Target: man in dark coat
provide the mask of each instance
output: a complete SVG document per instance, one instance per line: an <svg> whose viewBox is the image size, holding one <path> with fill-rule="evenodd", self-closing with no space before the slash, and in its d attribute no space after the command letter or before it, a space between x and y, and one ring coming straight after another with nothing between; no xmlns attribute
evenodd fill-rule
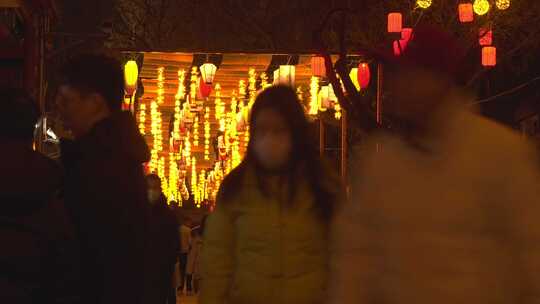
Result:
<svg viewBox="0 0 540 304"><path fill-rule="evenodd" d="M63 140L61 144L62 161L66 171L65 197L66 205L76 225L76 231L82 247L82 269L84 293L88 303L96 304L111 303L143 303L144 289L145 237L148 215L146 186L142 166L149 158L148 148L137 127L136 122L130 113L121 111L124 88L122 68L119 62L109 57L97 55L84 55L70 61L61 72L62 83L58 90L57 103L61 115L67 128L72 131L74 140Z"/></svg>
<svg viewBox="0 0 540 304"><path fill-rule="evenodd" d="M56 163L39 153L32 150L33 129L38 117L37 105L21 91L14 89L0 89L0 101L6 114L0 122L0 151L1 155L0 170L0 242L0 303L76 303L80 300L78 290L79 283L77 243L74 238L73 231L61 202L57 197L61 182L61 172Z"/></svg>
<svg viewBox="0 0 540 304"><path fill-rule="evenodd" d="M173 280L174 268L178 258L178 253L180 249L180 239L178 229L178 222L174 213L167 205L166 198L162 192L161 187L161 181L160 177L154 174L147 175L148 195L148 200L151 206L151 216L149 224L149 244L150 251L147 263L148 268L147 275L150 282L153 295L154 303L166 303L171 304L176 303L176 289L173 285Z"/></svg>

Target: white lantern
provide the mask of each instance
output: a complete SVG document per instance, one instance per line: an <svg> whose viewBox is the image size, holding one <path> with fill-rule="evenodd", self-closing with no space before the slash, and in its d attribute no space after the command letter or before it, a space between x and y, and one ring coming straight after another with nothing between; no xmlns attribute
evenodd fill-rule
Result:
<svg viewBox="0 0 540 304"><path fill-rule="evenodd" d="M134 60L130 60L125 64L124 68L125 90L128 96L129 95L133 95L135 91L137 86L138 76L138 68L137 64Z"/></svg>
<svg viewBox="0 0 540 304"><path fill-rule="evenodd" d="M295 66L293 65L281 65L278 69L274 71L274 85L278 84L287 86L294 87L295 83Z"/></svg>
<svg viewBox="0 0 540 304"><path fill-rule="evenodd" d="M214 79L217 68L214 64L210 63L206 63L200 66L201 76L203 80L206 84L212 84Z"/></svg>

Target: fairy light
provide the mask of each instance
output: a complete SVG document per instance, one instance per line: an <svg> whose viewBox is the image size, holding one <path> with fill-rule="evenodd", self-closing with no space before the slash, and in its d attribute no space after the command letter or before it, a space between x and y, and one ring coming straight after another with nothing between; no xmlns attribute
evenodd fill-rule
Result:
<svg viewBox="0 0 540 304"><path fill-rule="evenodd" d="M298 86L296 90L296 93L298 98L301 103L303 102L303 94L302 87L300 86Z"/></svg>
<svg viewBox="0 0 540 304"><path fill-rule="evenodd" d="M338 102L336 102L334 107L335 111L335 114L334 115L336 120L340 120L342 116L341 108Z"/></svg>
<svg viewBox="0 0 540 304"><path fill-rule="evenodd" d="M309 110L308 114L311 115L317 115L319 107L319 97L318 99L319 93L318 95L319 87L319 81L318 77L314 76L312 76L310 82L310 97Z"/></svg>
<svg viewBox="0 0 540 304"><path fill-rule="evenodd" d="M248 78L249 87L248 85L249 99L248 108L251 109L255 101L257 88L256 87L256 79L257 75L255 69L250 67L249 72L249 80Z"/></svg>
<svg viewBox="0 0 540 304"><path fill-rule="evenodd" d="M139 109L139 130L142 135L145 135L145 130L146 112L146 105L145 103L141 103Z"/></svg>
<svg viewBox="0 0 540 304"><path fill-rule="evenodd" d="M181 104L181 99L185 98L185 88L184 84L185 76L185 70L178 70L178 88L177 92L175 96L174 121L173 128L173 138L176 140L180 140L180 122L182 117Z"/></svg>
<svg viewBox="0 0 540 304"><path fill-rule="evenodd" d="M197 97L198 86L197 88L198 72L197 67L192 67L190 81L190 92L191 102L195 101Z"/></svg>
<svg viewBox="0 0 540 304"><path fill-rule="evenodd" d="M261 86L264 90L265 89L269 87L272 86L269 82L268 84L268 77L266 73L264 72L260 74L261 82Z"/></svg>
<svg viewBox="0 0 540 304"><path fill-rule="evenodd" d="M178 201L178 169L177 164L175 158L175 153L171 151L170 153L169 151L169 173L168 192L167 199L168 197L168 202L174 201Z"/></svg>
<svg viewBox="0 0 540 304"><path fill-rule="evenodd" d="M192 158L191 169L191 191L194 196L196 196L197 190L197 181L196 162L196 158Z"/></svg>
<svg viewBox="0 0 540 304"><path fill-rule="evenodd" d="M423 9L425 9L429 8L432 4L432 0L417 0L417 2L416 2L418 6L419 7Z"/></svg>
<svg viewBox="0 0 540 304"><path fill-rule="evenodd" d="M199 118L197 115L194 120L193 129L193 146L197 147L198 145L199 147Z"/></svg>
<svg viewBox="0 0 540 304"><path fill-rule="evenodd" d="M158 108L158 102L155 100L153 100L150 105L151 127L151 134L153 138L153 144L151 152L151 158L150 162L149 167L150 172L155 172L158 168L159 157L159 153L162 149L161 114Z"/></svg>
<svg viewBox="0 0 540 304"><path fill-rule="evenodd" d="M164 67L159 67L157 70L157 99L159 105L163 104L164 100Z"/></svg>
<svg viewBox="0 0 540 304"><path fill-rule="evenodd" d="M510 0L496 0L496 5L497 9L501 10L505 10L509 8L510 6Z"/></svg>
<svg viewBox="0 0 540 304"><path fill-rule="evenodd" d="M204 135L205 139L204 144L204 158L205 160L209 160L210 152L209 154L210 138L210 120L209 122L210 114L210 108L206 106L205 110L204 121Z"/></svg>

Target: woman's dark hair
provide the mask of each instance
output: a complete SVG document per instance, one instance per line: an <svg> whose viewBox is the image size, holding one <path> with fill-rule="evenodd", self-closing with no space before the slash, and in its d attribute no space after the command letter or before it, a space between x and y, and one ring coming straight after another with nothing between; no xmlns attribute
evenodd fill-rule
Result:
<svg viewBox="0 0 540 304"><path fill-rule="evenodd" d="M224 180L220 189L219 197L226 201L231 199L241 188L241 183L248 167L254 167L259 173L262 169L254 153L254 146L256 123L259 114L262 110L269 109L273 110L283 117L288 126L291 133L292 145L291 157L287 172L287 180L289 184L289 202L291 202L297 191L299 176L305 176L315 198L315 209L322 218L329 219L333 213L336 196L335 192L325 186L324 178L329 178L329 172L325 172L322 161L309 133L309 124L301 104L294 90L286 86L274 86L265 90L258 95L251 111L250 126L252 136L249 141L245 157L241 164L230 173ZM259 179L259 188L263 194L268 194L263 184ZM257 174L258 178L264 174Z"/></svg>

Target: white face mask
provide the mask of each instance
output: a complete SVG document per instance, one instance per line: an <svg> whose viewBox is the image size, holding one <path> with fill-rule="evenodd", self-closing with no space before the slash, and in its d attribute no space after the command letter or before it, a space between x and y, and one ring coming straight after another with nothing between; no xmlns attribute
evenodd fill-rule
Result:
<svg viewBox="0 0 540 304"><path fill-rule="evenodd" d="M152 190L148 190L147 193L149 202L153 204L154 204L159 201L159 200L161 193L158 191Z"/></svg>

